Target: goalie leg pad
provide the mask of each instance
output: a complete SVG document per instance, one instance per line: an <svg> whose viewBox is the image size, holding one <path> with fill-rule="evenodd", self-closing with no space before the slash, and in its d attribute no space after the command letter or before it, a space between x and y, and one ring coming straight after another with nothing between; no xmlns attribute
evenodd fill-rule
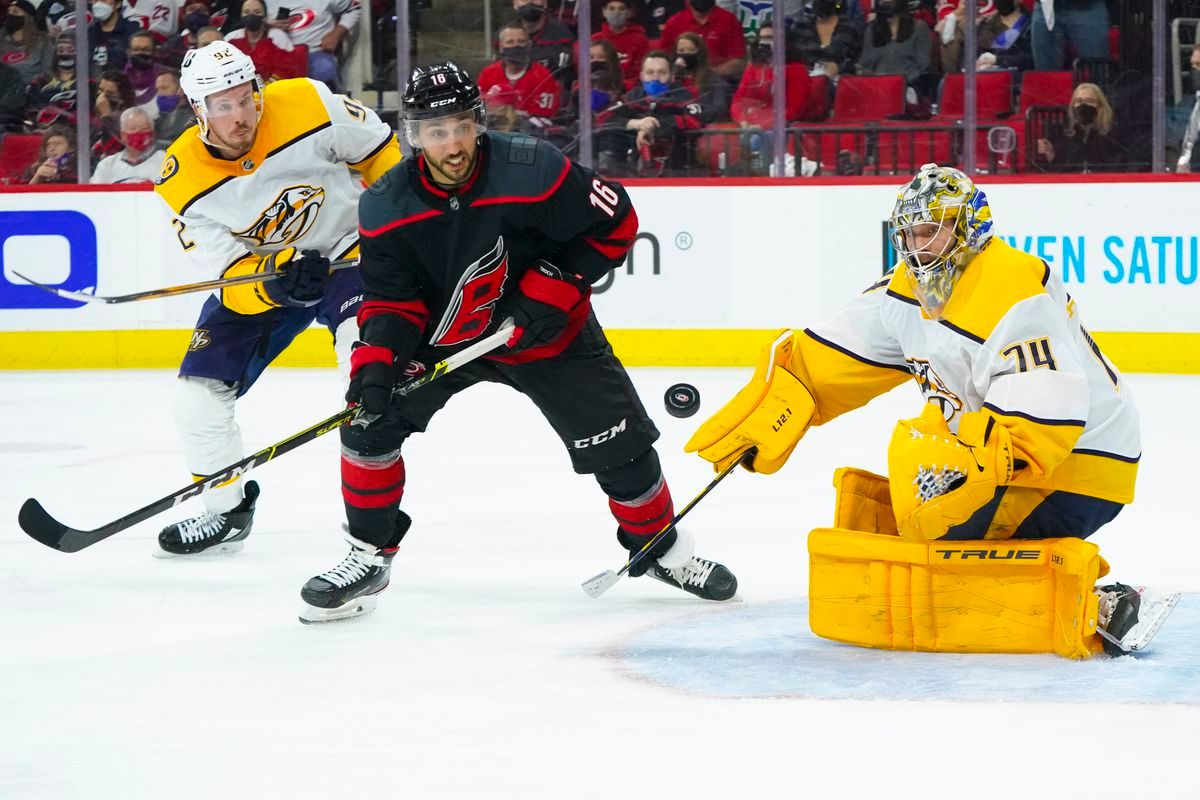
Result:
<svg viewBox="0 0 1200 800"><path fill-rule="evenodd" d="M897 526L892 507L888 478L861 469L844 467L836 470L833 482L836 492L834 527L843 529L891 535L898 535Z"/></svg>
<svg viewBox="0 0 1200 800"><path fill-rule="evenodd" d="M1054 653L1069 658L1087 658L1102 649L1096 630L1099 598L1092 589L1102 566L1097 545L1075 538L1004 542L983 541L913 542L890 536L840 529L816 529L809 535L810 571L810 627L817 636L861 646L890 650L974 653Z"/></svg>

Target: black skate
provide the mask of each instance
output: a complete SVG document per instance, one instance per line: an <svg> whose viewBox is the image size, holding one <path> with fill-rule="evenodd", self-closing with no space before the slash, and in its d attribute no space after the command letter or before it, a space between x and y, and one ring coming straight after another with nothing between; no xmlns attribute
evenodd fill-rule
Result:
<svg viewBox="0 0 1200 800"><path fill-rule="evenodd" d="M349 534L345 537L351 546L349 554L334 568L312 578L302 587L301 596L305 604L299 615L300 623L307 624L336 621L369 613L376 607L377 595L387 588L390 578L390 566L399 544L412 521L401 511L397 524L397 533L387 547L383 548L361 541Z"/></svg>
<svg viewBox="0 0 1200 800"><path fill-rule="evenodd" d="M1143 587L1136 588L1120 583L1097 587L1100 598L1097 631L1103 640L1103 648L1108 655L1117 656L1144 650L1148 645L1180 598L1179 593L1162 593Z"/></svg>
<svg viewBox="0 0 1200 800"><path fill-rule="evenodd" d="M706 600L723 601L733 598L737 590L737 579L728 568L714 561L699 558L694 555L694 540L689 531L676 529L674 541L660 556L651 551L650 558L643 559L642 564L649 563L644 573L657 580ZM641 546L619 529L618 538L633 555L639 551ZM670 534L663 540L670 543ZM628 573L636 577L634 569Z"/></svg>
<svg viewBox="0 0 1200 800"><path fill-rule="evenodd" d="M246 481L244 499L236 508L224 513L207 513L166 526L158 536L159 549L155 551L154 556L165 558L190 555L223 553L240 551L251 531L255 505L260 492L256 481Z"/></svg>

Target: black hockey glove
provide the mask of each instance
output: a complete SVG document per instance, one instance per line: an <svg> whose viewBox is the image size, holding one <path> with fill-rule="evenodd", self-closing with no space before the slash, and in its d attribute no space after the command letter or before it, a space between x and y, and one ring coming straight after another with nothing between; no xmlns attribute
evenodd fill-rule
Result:
<svg viewBox="0 0 1200 800"><path fill-rule="evenodd" d="M296 308L311 307L320 301L330 277L330 261L314 249L304 250L299 258L295 257L296 252L293 247L267 256L265 265L282 273L281 277L262 283L263 290L272 302L280 306Z"/></svg>
<svg viewBox="0 0 1200 800"><path fill-rule="evenodd" d="M584 279L563 271L544 260L539 260L518 280L519 291L501 303L499 318L511 316L515 324L514 333L508 344L509 350L515 352L552 343L561 336L568 324L570 312L587 298L590 288Z"/></svg>
<svg viewBox="0 0 1200 800"><path fill-rule="evenodd" d="M350 382L346 397L348 403L361 405L368 424L387 412L396 378L393 353L389 348L357 341L352 347Z"/></svg>

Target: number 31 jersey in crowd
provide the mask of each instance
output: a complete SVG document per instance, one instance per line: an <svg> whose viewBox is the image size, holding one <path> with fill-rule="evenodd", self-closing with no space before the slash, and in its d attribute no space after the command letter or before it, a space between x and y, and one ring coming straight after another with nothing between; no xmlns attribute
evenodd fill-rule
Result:
<svg viewBox="0 0 1200 800"><path fill-rule="evenodd" d="M433 183L426 174L424 155L411 159L391 170L361 197L360 210L364 303L358 314L364 340L403 353L414 337L436 348L456 348L475 339L500 322L492 319L497 305L507 293L516 292L520 277L537 259L545 259L563 271L577 274L590 284L622 262L637 233L637 217L623 188L572 162L550 143L527 136L487 132L481 137L477 166L470 180L451 194ZM567 345L585 322L590 308L587 298L570 312L567 330L556 342L495 359L518 364L554 355Z"/></svg>
<svg viewBox="0 0 1200 800"><path fill-rule="evenodd" d="M203 259L218 277L245 271L240 264L292 247L301 250L313 248L332 259L348 256L357 242L357 205L365 183L370 183L399 162L400 155L393 132L375 113L352 100L331 93L323 83L302 78L271 83L263 91L263 110L252 149L241 159L234 161L217 158L192 127L183 133L169 148L155 189L172 211L172 222L182 248ZM253 293L226 292L221 300L235 311L254 314L267 308L253 307Z"/></svg>
<svg viewBox="0 0 1200 800"><path fill-rule="evenodd" d="M817 425L858 406L912 377L927 401L938 406L954 432L963 413L984 411L1010 430L1019 466L1011 485L1082 494L1124 504L1132 501L1141 446L1138 416L1126 384L1081 323L1079 309L1062 282L1044 262L995 239L967 265L939 321L927 318L910 288L904 264L828 319L796 335L791 367L817 398Z"/></svg>

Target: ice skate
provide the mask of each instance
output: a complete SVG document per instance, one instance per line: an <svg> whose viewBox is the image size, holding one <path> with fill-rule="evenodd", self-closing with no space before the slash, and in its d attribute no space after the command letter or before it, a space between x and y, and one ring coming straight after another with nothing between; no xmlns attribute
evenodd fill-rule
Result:
<svg viewBox="0 0 1200 800"><path fill-rule="evenodd" d="M1141 651L1147 647L1180 598L1179 592L1167 593L1160 592L1144 587L1135 587L1117 583L1096 588L1100 597L1097 631L1104 640L1103 646L1106 653L1115 656Z"/></svg>
<svg viewBox="0 0 1200 800"><path fill-rule="evenodd" d="M162 558L236 552L243 549L245 540L251 531L255 505L260 492L256 481L247 481L242 502L232 510L222 513L206 513L167 526L160 532L155 556Z"/></svg>
<svg viewBox="0 0 1200 800"><path fill-rule="evenodd" d="M336 621L366 614L374 610L378 594L388 587L390 576L390 565L411 520L401 511L397 523L397 532L387 547L379 548L356 538L347 533L345 537L351 546L348 554L339 565L310 579L300 591L304 605L299 616L300 622L307 624Z"/></svg>
<svg viewBox="0 0 1200 800"><path fill-rule="evenodd" d="M675 541L664 553L651 561L644 574L657 580L706 600L723 601L736 597L737 579L728 568L716 562L694 556L694 539L690 532L677 528ZM619 531L618 538L634 555L640 549L640 545Z"/></svg>

